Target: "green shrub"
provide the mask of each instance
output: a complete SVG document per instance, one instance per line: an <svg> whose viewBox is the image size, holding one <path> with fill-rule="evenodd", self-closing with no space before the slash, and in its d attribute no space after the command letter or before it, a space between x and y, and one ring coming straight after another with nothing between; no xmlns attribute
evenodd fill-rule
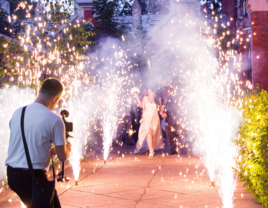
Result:
<svg viewBox="0 0 268 208"><path fill-rule="evenodd" d="M268 113L268 92L263 90L260 92L256 92L246 95L243 102L242 107L244 119L240 132L236 140L236 142L239 148L239 156L238 154L236 173L242 182L246 183L244 185L252 194L256 196L256 202L261 204L266 207L268 207L268 139L268 129L267 125Z"/></svg>

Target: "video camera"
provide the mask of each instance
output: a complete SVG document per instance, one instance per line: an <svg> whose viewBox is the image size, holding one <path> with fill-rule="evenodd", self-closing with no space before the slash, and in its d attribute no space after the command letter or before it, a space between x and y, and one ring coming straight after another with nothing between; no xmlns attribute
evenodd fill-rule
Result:
<svg viewBox="0 0 268 208"><path fill-rule="evenodd" d="M69 117L69 112L66 110L62 110L60 113L61 116L65 126L65 130L66 140L69 138L74 138L70 135L68 134L71 132L73 132L73 123L71 122L67 122L65 118ZM56 180L59 182L60 181L64 182L62 181L69 181L69 179L66 179L66 176L64 180L64 162L62 162L62 170L63 171L59 172L58 177L60 177Z"/></svg>

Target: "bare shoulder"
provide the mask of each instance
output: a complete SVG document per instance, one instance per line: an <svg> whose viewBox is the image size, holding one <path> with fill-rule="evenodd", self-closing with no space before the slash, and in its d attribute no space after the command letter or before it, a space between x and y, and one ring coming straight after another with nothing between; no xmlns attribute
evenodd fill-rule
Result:
<svg viewBox="0 0 268 208"><path fill-rule="evenodd" d="M148 100L148 96L144 96L143 101L147 101Z"/></svg>
<svg viewBox="0 0 268 208"><path fill-rule="evenodd" d="M144 104L148 102L148 96L144 96L142 100L143 105Z"/></svg>

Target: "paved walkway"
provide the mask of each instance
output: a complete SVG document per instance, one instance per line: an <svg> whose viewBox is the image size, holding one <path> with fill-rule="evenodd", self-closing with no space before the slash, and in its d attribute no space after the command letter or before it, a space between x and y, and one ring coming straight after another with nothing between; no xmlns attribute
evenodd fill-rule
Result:
<svg viewBox="0 0 268 208"><path fill-rule="evenodd" d="M57 183L57 189L63 208L89 208L93 207L104 208L131 208L135 207L140 208L173 208L171 207L186 208L190 207L199 208L222 208L221 198L218 193L218 188L209 188L210 181L206 173L204 166L198 157L190 156L180 156L176 155L168 156L160 151L152 158L148 158L148 155L143 154L133 155L134 146L122 146L115 145L113 150L110 154L106 165L104 165L101 154L93 156L86 160L82 165L78 186L74 186L74 181L71 168L67 168L66 173L72 179L67 183ZM242 183L238 183L234 201L235 208L262 208L262 206L256 204L252 201L253 197L242 187ZM11 191L6 191L0 195L0 207L22 208L21 207L18 197Z"/></svg>

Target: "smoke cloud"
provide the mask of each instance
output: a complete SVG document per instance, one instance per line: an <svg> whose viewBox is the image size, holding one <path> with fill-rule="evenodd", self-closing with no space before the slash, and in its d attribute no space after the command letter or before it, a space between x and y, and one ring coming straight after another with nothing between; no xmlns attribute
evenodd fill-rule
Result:
<svg viewBox="0 0 268 208"><path fill-rule="evenodd" d="M180 10L161 28L161 32L154 34L146 47L146 51L153 51L154 53L150 58L152 67L150 73L155 76L150 76L150 81L158 83L164 79L177 90L174 94L176 101L179 114L178 122L181 129L187 130L187 136L182 137L180 143L183 144L188 143L189 147L193 153L201 156L207 169L211 181L216 181L220 186L220 194L222 198L224 207L233 207L233 193L235 189L236 182L232 167L235 167L235 163L237 152L234 141L240 126L241 118L241 112L231 105L232 91L235 84L231 78L239 67L234 60L232 67L222 67L217 57L218 52L214 43L214 38L209 34L212 29L202 22L202 17L198 17L191 15L180 16L182 10Z"/></svg>
<svg viewBox="0 0 268 208"><path fill-rule="evenodd" d="M15 110L22 106L28 105L29 104L34 101L35 96L34 94L34 90L27 88L23 90L15 86L7 89L0 89L0 144L1 148L0 155L0 181L2 181L6 175L6 170L5 161L7 157L10 133L9 124L9 122Z"/></svg>

